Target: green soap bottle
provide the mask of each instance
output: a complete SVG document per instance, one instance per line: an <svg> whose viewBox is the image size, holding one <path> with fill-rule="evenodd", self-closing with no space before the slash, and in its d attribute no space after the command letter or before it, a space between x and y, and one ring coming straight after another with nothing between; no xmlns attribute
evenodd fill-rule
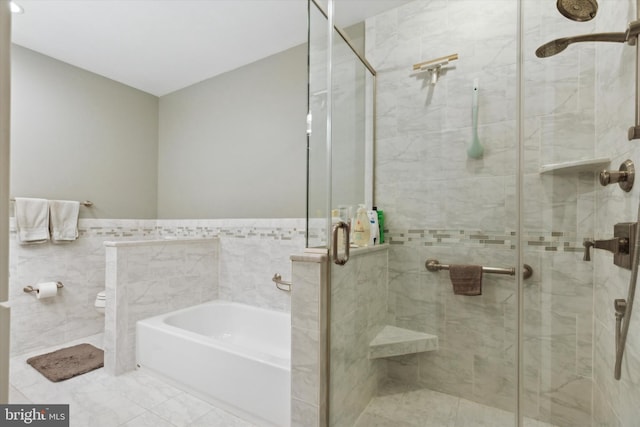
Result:
<svg viewBox="0 0 640 427"><path fill-rule="evenodd" d="M381 244L385 242L384 235L384 213L382 210L378 210L377 206L373 206L373 210L377 212L378 219L379 233L379 244Z"/></svg>

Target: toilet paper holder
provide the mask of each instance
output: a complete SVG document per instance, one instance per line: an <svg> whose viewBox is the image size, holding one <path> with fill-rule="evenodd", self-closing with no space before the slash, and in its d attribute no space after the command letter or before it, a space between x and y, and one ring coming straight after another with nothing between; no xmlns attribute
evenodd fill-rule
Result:
<svg viewBox="0 0 640 427"><path fill-rule="evenodd" d="M31 285L24 287L23 290L26 294L27 293L35 292L37 290ZM57 288L60 289L64 287L64 286L61 282L57 281L56 284Z"/></svg>

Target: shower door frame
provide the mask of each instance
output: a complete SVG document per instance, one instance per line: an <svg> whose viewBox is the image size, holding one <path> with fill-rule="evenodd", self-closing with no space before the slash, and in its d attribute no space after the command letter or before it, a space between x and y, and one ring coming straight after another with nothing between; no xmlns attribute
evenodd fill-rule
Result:
<svg viewBox="0 0 640 427"><path fill-rule="evenodd" d="M523 206L524 150L523 143L525 139L524 130L525 117L524 108L524 57L523 0L517 0L516 53L516 132L517 140L514 158L516 165L515 181L516 197L516 219L515 260L517 266L524 266L523 240ZM376 73L372 66L354 49L347 36L334 24L335 0L327 0L327 11L315 0L310 0L309 7L316 6L324 15L327 20L327 87L332 88L332 59L334 36L334 28L373 75L373 142L367 162L371 179L371 187L366 191L370 195L371 205L375 204L375 189L373 176L374 170L376 137L375 133L376 99ZM523 277L516 274L516 333L515 366L516 394L514 404L515 425L521 427L524 423L522 406L524 378L523 366L524 306ZM327 287L322 293L327 304L322 304L321 314L326 320L322 322L326 339L322 346L325 350L320 356L320 363L325 373L320 379L320 401L325 404L323 416L325 423L329 424L330 416L329 394L331 347L330 329L331 309L331 266L328 265ZM331 90L327 94L326 138L327 171L326 230L331 230L332 164L331 166L332 142L331 134L332 126L332 107ZM327 236L327 250L330 246L330 240Z"/></svg>
<svg viewBox="0 0 640 427"><path fill-rule="evenodd" d="M523 239L523 220L522 211L523 203L524 153L523 143L524 139L524 59L523 0L517 0L516 53L516 132L517 142L513 160L516 162L515 184L516 196L515 200L516 218L515 260L517 266L524 266ZM522 408L524 376L523 368L524 304L523 279L522 275L515 275L516 292L515 290L516 330L515 355L514 359L515 369L516 392L513 409L515 417L514 424L519 427L524 425L524 416ZM331 271L333 267L328 265L327 288L322 291L326 304L322 304L321 311L326 320L322 323L326 339L323 345L325 352L319 356L325 374L321 376L320 401L325 404L324 421L328 426L330 418L330 403L329 386L330 382L331 338L330 330L331 318ZM373 176L375 159L376 71L350 44L347 37L334 24L335 0L327 0L328 9L326 13L316 0L310 0L327 18L328 29L335 28L373 75L374 90L373 111L373 146L371 152L371 204L375 205L375 188ZM327 159L331 159L331 148L332 112L331 91L327 93ZM332 65L333 31L328 30L327 67L327 88L332 86ZM327 161L327 190L326 212L331 213L332 175L331 161ZM331 230L331 216L327 215L326 229ZM328 246L331 239L327 238Z"/></svg>
<svg viewBox="0 0 640 427"><path fill-rule="evenodd" d="M375 125L376 105L376 70L354 46L348 35L340 28L334 24L333 15L334 0L327 0L329 10L325 11L317 0L308 0L309 13L310 15L312 5L327 19L327 43L326 68L327 78L326 85L329 89L333 82L332 76L333 66L333 51L334 33L328 29L333 29L346 44L355 56L371 75L371 90L372 98L370 107L371 111L366 110L365 114L373 120L366 130L371 132L370 136L365 135L364 194L364 203L368 206L374 206L374 172L376 129ZM333 186L332 177L333 169L332 160L333 148L331 112L333 104L331 91L327 90L326 111L326 176L325 187L327 191L325 203L325 246L309 245L310 211L309 183L310 153L311 123L308 121L307 139L307 216L306 220L307 228L307 236L306 249L311 250L321 248L331 249L331 218ZM309 83L308 88L308 120L314 120L311 116L311 88ZM311 37L311 19L309 15L309 41ZM311 64L308 62L308 73L311 74Z"/></svg>
<svg viewBox="0 0 640 427"><path fill-rule="evenodd" d="M524 106L524 89L525 85L524 70L524 31L523 0L517 0L516 47L516 116L516 130L517 134L515 187L516 195L515 201L516 221L516 266L524 266L523 237L523 215L524 197L523 199L525 162L524 153L524 143L525 139L524 130L525 117ZM524 280L523 275L519 274L516 277L516 323L515 376L516 382L515 417L516 427L524 427L524 417L522 401L524 394L524 343Z"/></svg>
<svg viewBox="0 0 640 427"><path fill-rule="evenodd" d="M333 153L332 120L333 102L332 98L333 76L333 55L334 31L346 44L358 60L366 69L370 76L367 80L371 85L371 101L366 103L365 112L365 125L364 203L368 206L374 206L374 172L376 129L375 123L376 111L376 71L368 61L357 50L347 34L334 24L334 0L327 0L327 11L315 0L309 0L309 46L311 46L311 8L315 6L327 21L326 85L327 89L326 112L326 171L326 190L325 211L326 247L321 249L323 253L329 253L336 243L331 240L332 220L331 215L333 199L333 166L332 161ZM331 346L330 330L331 312L331 281L332 261L327 262L326 286L321 291L320 316L326 320L321 322L321 351L319 362L321 374L320 379L319 397L321 404L320 425L328 425L330 418L330 395L329 397ZM317 252L319 248L309 247L309 229L310 199L309 179L311 126L308 122L307 147L307 246L306 251ZM309 118L311 118L311 86L309 82L308 93ZM309 62L309 77L311 74L311 63ZM367 123L369 117L371 122Z"/></svg>

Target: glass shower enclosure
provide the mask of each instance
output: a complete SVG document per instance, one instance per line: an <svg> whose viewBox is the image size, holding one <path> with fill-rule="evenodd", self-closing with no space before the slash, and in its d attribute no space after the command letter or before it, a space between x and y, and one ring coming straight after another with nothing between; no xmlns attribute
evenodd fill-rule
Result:
<svg viewBox="0 0 640 427"><path fill-rule="evenodd" d="M329 296L327 303L327 424L333 426L632 426L640 415L640 342L636 315L632 317L619 379L615 379L616 301L627 297L631 270L613 263L615 248L591 250L589 261L584 253L588 248L619 240L615 224L636 223L640 190L600 185L599 173L639 159L638 140L628 141L627 130L634 122L637 48L627 41L600 42L580 35L625 32L638 16L637 0L579 2L596 8L578 22L561 11L564 1L494 0L403 1L364 22L363 63L334 28L341 18L341 0L329 0L320 5L310 2L310 110L312 114L309 141L309 248L331 249L332 210L361 203L374 204L385 212L385 245L361 250L344 265L329 264ZM483 268L480 295L460 295L453 284L462 267ZM550 57L536 56L536 50L547 42L572 36L564 51ZM474 292L481 285L473 276Z"/></svg>
<svg viewBox="0 0 640 427"><path fill-rule="evenodd" d="M307 141L308 155L308 190L307 211L308 229L313 231L307 235L307 247L329 248L330 244L332 213L347 222L352 218L358 205L365 204L371 208L372 197L373 123L375 72L367 62L357 53L355 42L364 43L364 34L359 34L357 28L351 30L352 36L348 35L349 29L333 28L329 35L327 13L318 2L309 1L309 107Z"/></svg>

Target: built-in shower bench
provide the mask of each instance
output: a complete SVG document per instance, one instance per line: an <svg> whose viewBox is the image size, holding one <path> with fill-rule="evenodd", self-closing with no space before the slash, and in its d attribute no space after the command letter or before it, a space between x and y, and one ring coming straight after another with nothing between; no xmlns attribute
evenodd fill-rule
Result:
<svg viewBox="0 0 640 427"><path fill-rule="evenodd" d="M390 357L417 353L438 350L438 337L430 334L410 330L393 326L386 325L374 338L369 344L369 351L368 358L373 359Z"/></svg>

